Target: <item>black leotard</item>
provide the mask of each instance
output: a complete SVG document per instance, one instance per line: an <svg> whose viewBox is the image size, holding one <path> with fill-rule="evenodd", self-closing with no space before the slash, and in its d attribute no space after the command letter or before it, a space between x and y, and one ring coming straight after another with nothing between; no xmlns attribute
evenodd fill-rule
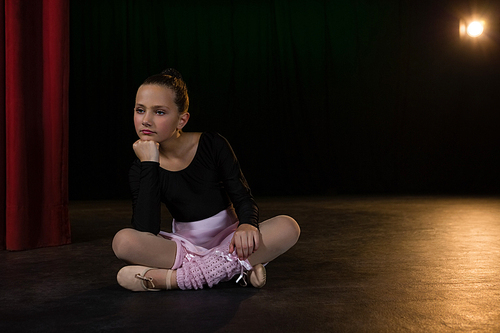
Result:
<svg viewBox="0 0 500 333"><path fill-rule="evenodd" d="M179 222L191 222L208 218L233 205L239 220L239 224L250 224L258 227L259 212L257 206L241 170L237 159L227 140L219 134L206 132L201 135L195 156L192 161L185 169L178 171L169 171L161 168L158 162L141 162L137 159L130 168L129 181L132 194L133 208L132 224L135 229L159 234L161 220L160 216L161 202L165 203L172 216Z"/></svg>

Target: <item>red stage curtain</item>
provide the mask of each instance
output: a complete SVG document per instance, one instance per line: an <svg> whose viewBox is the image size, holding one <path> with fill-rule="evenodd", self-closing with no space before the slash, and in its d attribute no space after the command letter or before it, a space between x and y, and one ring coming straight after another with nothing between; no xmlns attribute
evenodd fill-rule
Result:
<svg viewBox="0 0 500 333"><path fill-rule="evenodd" d="M5 139L5 35L4 30L5 24L5 16L4 12L5 4L5 0L0 0L0 29L2 29L2 33L0 35L0 138L3 138L0 141L0 249L5 249L5 232L6 234L5 226L5 201L6 197L5 182Z"/></svg>
<svg viewBox="0 0 500 333"><path fill-rule="evenodd" d="M4 72L0 102L5 106L2 111L0 125L5 127L5 143L0 147L1 161L1 182L5 189L2 193L2 208L6 210L2 216L0 237L4 247L9 250L19 250L70 243L70 228L68 214L68 100L69 72L69 0L0 0L2 5L1 19L3 33L1 71Z"/></svg>

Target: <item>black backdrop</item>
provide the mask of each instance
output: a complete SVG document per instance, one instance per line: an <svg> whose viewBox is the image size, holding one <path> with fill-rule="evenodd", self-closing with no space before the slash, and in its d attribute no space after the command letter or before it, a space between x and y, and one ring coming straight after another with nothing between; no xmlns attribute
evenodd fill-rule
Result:
<svg viewBox="0 0 500 333"><path fill-rule="evenodd" d="M497 193L500 185L497 145L499 140L500 39L498 35L499 7L492 1L360 1L281 0L258 1L161 1L88 0L71 2L70 158L70 199L111 199L128 198L127 171L134 157L131 146L136 139L132 121L135 90L146 77L168 67L176 68L183 74L190 92L191 118L186 131L218 131L230 141L241 162L244 172L256 196L279 195L397 193ZM459 40L459 17L479 12L488 20L488 33L478 41Z"/></svg>

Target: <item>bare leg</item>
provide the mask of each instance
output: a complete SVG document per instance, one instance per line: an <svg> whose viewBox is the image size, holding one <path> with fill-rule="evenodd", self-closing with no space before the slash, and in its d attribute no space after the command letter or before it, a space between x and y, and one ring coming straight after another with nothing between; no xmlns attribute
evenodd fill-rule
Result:
<svg viewBox="0 0 500 333"><path fill-rule="evenodd" d="M116 234L113 240L112 247L115 254L118 258L132 264L145 265L143 266L162 268L171 268L175 262L177 247L176 242L146 232L142 232L132 229L123 229Z"/></svg>
<svg viewBox="0 0 500 333"><path fill-rule="evenodd" d="M269 262L285 252L293 246L297 241L300 235L300 228L295 220L289 216L281 215L265 221L260 224L260 228L261 238L258 250L250 256L248 260L252 266Z"/></svg>

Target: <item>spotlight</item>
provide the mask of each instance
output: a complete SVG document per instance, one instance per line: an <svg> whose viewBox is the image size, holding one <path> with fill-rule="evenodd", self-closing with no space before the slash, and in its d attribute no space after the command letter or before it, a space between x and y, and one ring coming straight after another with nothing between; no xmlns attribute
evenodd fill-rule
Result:
<svg viewBox="0 0 500 333"><path fill-rule="evenodd" d="M459 32L461 38L471 37L474 38L479 37L484 32L485 26L485 21L479 20L471 20L467 21L463 20L460 20Z"/></svg>
<svg viewBox="0 0 500 333"><path fill-rule="evenodd" d="M483 22L475 21L469 24L467 28L467 34L472 37L477 37L481 35L483 33L484 29L484 24Z"/></svg>

